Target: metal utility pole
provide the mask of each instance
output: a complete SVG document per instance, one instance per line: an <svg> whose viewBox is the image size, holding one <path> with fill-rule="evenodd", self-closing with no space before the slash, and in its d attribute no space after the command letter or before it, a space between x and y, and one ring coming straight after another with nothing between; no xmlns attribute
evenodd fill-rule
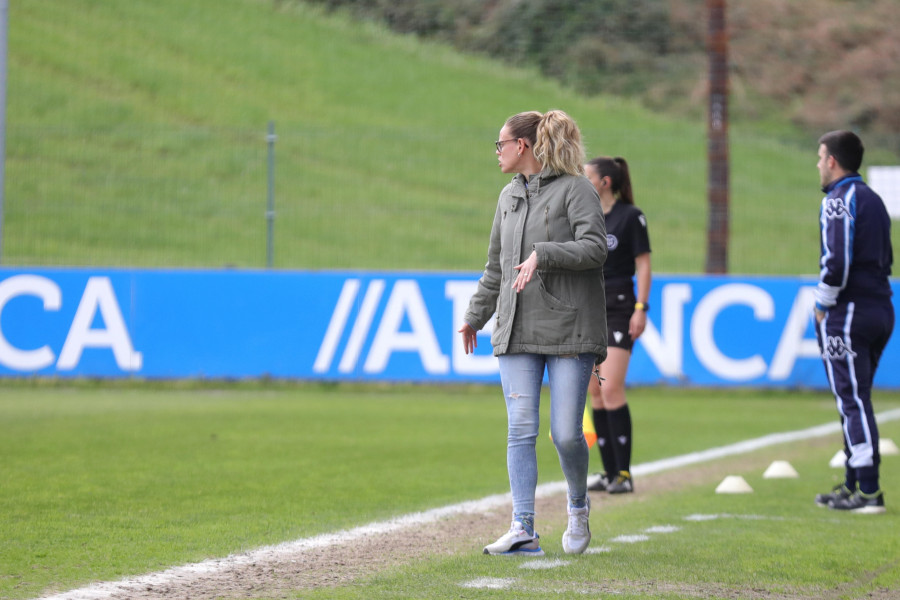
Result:
<svg viewBox="0 0 900 600"><path fill-rule="evenodd" d="M709 59L708 166L708 180L707 187L709 212L707 240L706 274L726 274L728 269L729 209L728 96L728 38L726 30L726 0L706 0L708 15L708 29L707 44Z"/></svg>

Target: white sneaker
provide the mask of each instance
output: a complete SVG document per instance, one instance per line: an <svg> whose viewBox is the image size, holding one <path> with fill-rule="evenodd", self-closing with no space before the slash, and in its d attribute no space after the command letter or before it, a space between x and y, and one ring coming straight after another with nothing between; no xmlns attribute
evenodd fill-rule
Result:
<svg viewBox="0 0 900 600"><path fill-rule="evenodd" d="M484 547L483 553L493 555L517 555L542 556L545 554L540 546L540 540L537 534L532 535L527 533L520 522L514 520L509 531L493 543Z"/></svg>
<svg viewBox="0 0 900 600"><path fill-rule="evenodd" d="M589 526L590 499L586 497L586 505L582 508L573 508L567 501L568 523L567 529L563 535L562 541L564 552L571 554L579 554L583 553L590 543L591 537Z"/></svg>

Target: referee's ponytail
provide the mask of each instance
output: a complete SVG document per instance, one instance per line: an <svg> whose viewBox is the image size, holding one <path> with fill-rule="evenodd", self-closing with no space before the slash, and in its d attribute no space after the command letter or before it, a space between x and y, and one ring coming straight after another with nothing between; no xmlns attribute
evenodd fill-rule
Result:
<svg viewBox="0 0 900 600"><path fill-rule="evenodd" d="M624 158L620 157L611 158L609 157L598 157L589 161L587 164L593 167L600 178L605 177L610 177L611 190L617 197L619 201L633 205L634 201L629 169L627 162Z"/></svg>

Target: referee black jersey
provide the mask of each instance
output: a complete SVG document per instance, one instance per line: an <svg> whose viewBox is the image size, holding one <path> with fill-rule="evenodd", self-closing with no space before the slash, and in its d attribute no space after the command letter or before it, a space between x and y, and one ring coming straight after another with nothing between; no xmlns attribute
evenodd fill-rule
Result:
<svg viewBox="0 0 900 600"><path fill-rule="evenodd" d="M622 202L616 202L609 213L605 215L608 249L608 254L604 267L604 277L608 284L631 285L635 272L635 258L640 255L651 251L646 218L640 209L633 205Z"/></svg>

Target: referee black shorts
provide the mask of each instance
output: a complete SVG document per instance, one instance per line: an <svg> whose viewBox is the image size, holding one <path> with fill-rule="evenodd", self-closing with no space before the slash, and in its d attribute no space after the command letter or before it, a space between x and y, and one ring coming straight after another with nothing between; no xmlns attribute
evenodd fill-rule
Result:
<svg viewBox="0 0 900 600"><path fill-rule="evenodd" d="M608 333L608 346L631 351L635 342L628 333L630 320L635 309L636 298L633 287L629 286L608 286L606 292L607 323Z"/></svg>

